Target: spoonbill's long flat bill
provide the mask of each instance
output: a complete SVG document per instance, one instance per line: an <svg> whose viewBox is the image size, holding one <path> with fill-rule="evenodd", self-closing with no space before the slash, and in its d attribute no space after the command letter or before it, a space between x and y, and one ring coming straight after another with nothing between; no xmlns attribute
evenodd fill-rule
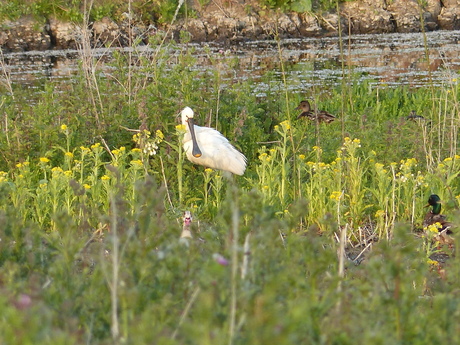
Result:
<svg viewBox="0 0 460 345"><path fill-rule="evenodd" d="M221 133L214 129L207 127L203 127L194 125L194 112L190 107L186 107L181 111L182 123L186 128L186 132L183 141L183 145L187 158L193 163L205 166L211 168L230 172L237 175L243 175L246 168L246 157L232 146L227 139Z"/></svg>

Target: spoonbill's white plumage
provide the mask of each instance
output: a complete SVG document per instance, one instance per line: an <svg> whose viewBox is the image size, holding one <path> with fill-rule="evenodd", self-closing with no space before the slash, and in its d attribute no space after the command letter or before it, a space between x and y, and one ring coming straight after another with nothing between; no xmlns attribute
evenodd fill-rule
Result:
<svg viewBox="0 0 460 345"><path fill-rule="evenodd" d="M193 163L205 166L211 168L230 172L237 175L243 175L246 168L246 157L232 146L226 138L221 133L214 129L207 127L196 126L193 121L194 113L191 108L186 107L181 111L182 123L186 128L186 132L183 141L183 145L187 158Z"/></svg>

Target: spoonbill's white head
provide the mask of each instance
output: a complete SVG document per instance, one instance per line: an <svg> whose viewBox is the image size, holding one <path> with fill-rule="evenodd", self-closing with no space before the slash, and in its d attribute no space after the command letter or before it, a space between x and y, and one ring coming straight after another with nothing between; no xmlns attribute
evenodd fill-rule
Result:
<svg viewBox="0 0 460 345"><path fill-rule="evenodd" d="M186 125L188 121L188 119L193 119L194 115L194 114L193 110L189 107L188 106L184 108L181 113L182 120L182 124Z"/></svg>
<svg viewBox="0 0 460 345"><path fill-rule="evenodd" d="M198 145L195 132L195 128L193 120L194 114L193 110L189 107L186 107L181 111L182 123L185 127L186 126L188 125L188 129L190 133L192 140L193 144L193 148L192 153L194 157L198 158L202 156L202 153Z"/></svg>

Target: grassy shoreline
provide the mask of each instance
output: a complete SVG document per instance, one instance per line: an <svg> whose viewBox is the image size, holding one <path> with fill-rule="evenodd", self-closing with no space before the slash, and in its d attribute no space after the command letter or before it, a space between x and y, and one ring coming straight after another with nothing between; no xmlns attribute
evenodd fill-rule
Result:
<svg viewBox="0 0 460 345"><path fill-rule="evenodd" d="M126 13L131 13L131 16L149 24L169 24L173 18L179 4L178 0L149 1L131 0L130 2L118 0L97 0L91 1L57 0L48 1L40 0L23 1L19 0L2 0L0 8L0 20L14 20L26 15L31 15L39 19L45 20L51 17L80 23L84 22L84 13L87 12L91 22L107 17L117 21L123 20ZM283 11L295 11L302 12L315 10L320 11L327 11L335 8L335 1L329 0L312 1L308 0L297 1L283 0L253 0L246 3L247 8L256 7L265 10L272 9L279 9ZM197 11L210 3L210 1L200 1L186 2L181 6L179 14L193 17ZM219 6L231 6L231 3L222 2Z"/></svg>

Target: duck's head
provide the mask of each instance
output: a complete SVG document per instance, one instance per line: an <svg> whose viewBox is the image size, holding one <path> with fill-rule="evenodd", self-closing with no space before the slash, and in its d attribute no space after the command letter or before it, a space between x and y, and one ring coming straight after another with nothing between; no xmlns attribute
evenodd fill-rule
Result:
<svg viewBox="0 0 460 345"><path fill-rule="evenodd" d="M432 213L435 214L440 214L441 210L441 200L439 196L435 194L431 194L428 200L428 205L427 203L426 207L432 206Z"/></svg>
<svg viewBox="0 0 460 345"><path fill-rule="evenodd" d="M311 110L311 106L308 100L305 100L300 102L297 108L294 109L297 110L307 111L307 112Z"/></svg>

